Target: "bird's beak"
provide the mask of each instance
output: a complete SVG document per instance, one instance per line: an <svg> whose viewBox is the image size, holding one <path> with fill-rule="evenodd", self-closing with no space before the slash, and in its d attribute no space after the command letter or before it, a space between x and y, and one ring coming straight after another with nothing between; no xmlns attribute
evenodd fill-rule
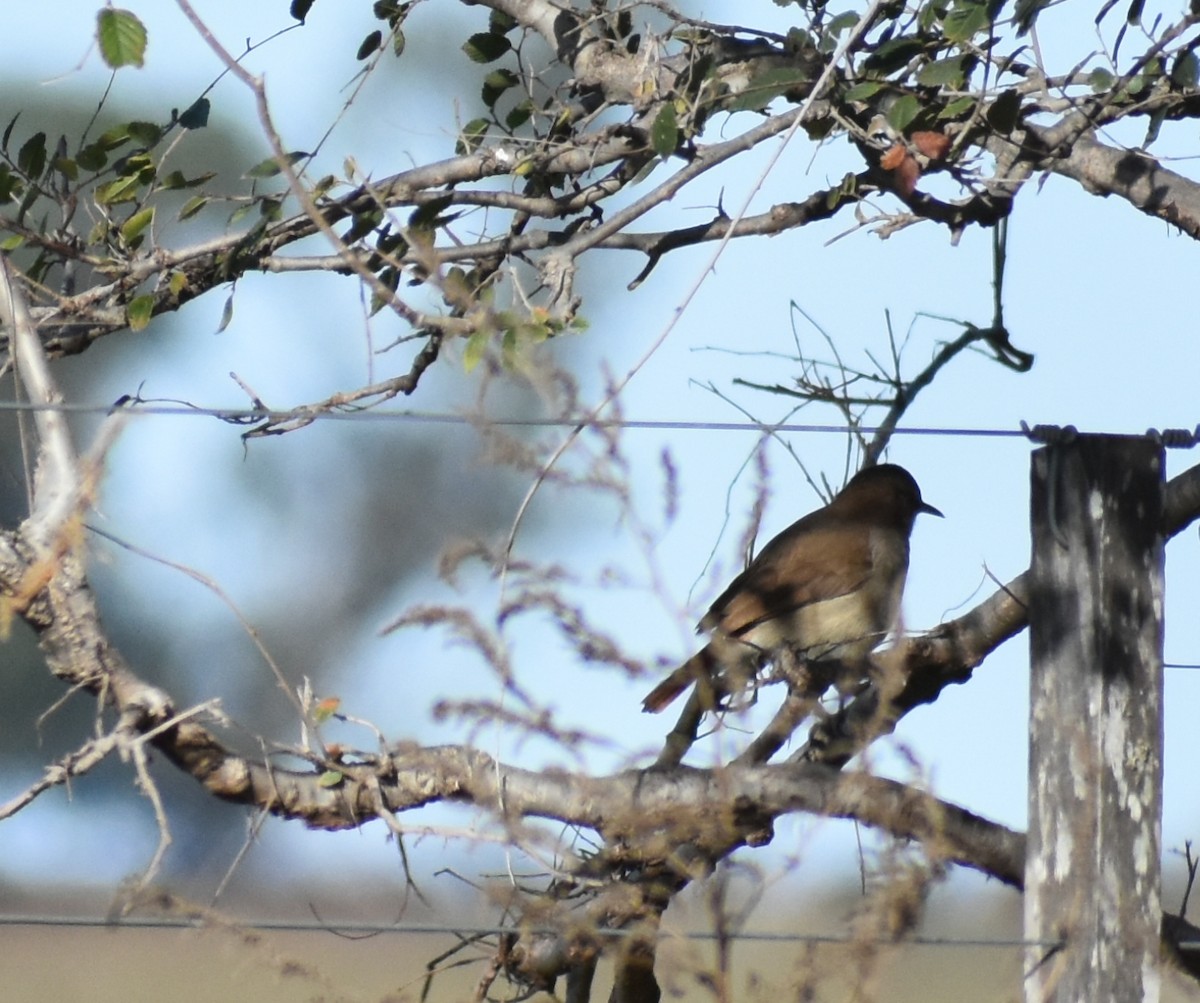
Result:
<svg viewBox="0 0 1200 1003"><path fill-rule="evenodd" d="M922 501L918 508L918 512L932 515L944 518L943 513L935 507L927 503Z"/></svg>

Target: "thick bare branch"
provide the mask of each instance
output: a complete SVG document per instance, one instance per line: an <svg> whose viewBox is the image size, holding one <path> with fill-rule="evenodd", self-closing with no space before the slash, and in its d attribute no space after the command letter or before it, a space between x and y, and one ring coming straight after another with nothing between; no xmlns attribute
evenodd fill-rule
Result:
<svg viewBox="0 0 1200 1003"><path fill-rule="evenodd" d="M1063 154L1054 158L1050 165L1054 172L1077 181L1091 194L1120 197L1142 212L1170 223L1193 239L1200 239L1200 184L1165 167L1156 159L1140 151L1112 147L1099 142L1093 135L1084 135L1075 140Z"/></svg>
<svg viewBox="0 0 1200 1003"><path fill-rule="evenodd" d="M50 541L60 530L74 506L74 496L77 486L76 456L67 426L66 415L50 406L34 412L34 423L37 433L36 453L37 464L28 532L32 543L44 550L49 549ZM52 375L21 285L22 278L6 255L0 258L0 328L9 332L16 372L31 401L43 405L61 404L63 398Z"/></svg>
<svg viewBox="0 0 1200 1003"><path fill-rule="evenodd" d="M279 769L231 753L201 726L184 723L165 730L156 745L218 797L300 820L311 827L333 829L355 827L379 814L375 791L381 791L388 811L405 812L436 801L464 801L492 811L509 823L528 817L548 818L596 830L624 847L624 860L687 869L683 860L673 858L681 845L727 851L760 833L772 818L799 811L830 817L854 818L904 838L936 841L942 858L980 869L1008 883L1018 883L1024 852L1020 836L903 784L861 774L847 774L816 764L789 764L704 770L682 767L627 772L601 777L500 766L484 752L460 746L396 748L385 761L338 766L345 780L336 786L322 786L320 773Z"/></svg>

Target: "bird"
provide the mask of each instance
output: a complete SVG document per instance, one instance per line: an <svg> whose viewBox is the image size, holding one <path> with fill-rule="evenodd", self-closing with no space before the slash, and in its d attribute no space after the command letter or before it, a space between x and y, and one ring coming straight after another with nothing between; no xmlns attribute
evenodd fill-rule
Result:
<svg viewBox="0 0 1200 1003"><path fill-rule="evenodd" d="M807 662L822 661L856 665L895 627L909 564L909 540L917 514L944 515L922 499L918 484L907 470L895 464L879 464L861 470L827 505L808 514L774 537L717 598L696 628L711 635L708 643L655 687L643 700L644 712L659 713L692 685L699 684L708 710L716 708L719 698L750 684L761 665L786 647Z"/></svg>

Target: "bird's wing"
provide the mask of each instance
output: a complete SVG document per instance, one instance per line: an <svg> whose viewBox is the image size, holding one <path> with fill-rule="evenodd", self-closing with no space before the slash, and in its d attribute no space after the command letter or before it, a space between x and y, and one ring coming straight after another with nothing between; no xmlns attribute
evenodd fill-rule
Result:
<svg viewBox="0 0 1200 1003"><path fill-rule="evenodd" d="M774 538L717 599L702 622L702 628L717 628L727 635L740 636L757 625L809 605L846 595L862 587L872 572L872 550L868 533L848 533L845 524L815 529L801 521Z"/></svg>

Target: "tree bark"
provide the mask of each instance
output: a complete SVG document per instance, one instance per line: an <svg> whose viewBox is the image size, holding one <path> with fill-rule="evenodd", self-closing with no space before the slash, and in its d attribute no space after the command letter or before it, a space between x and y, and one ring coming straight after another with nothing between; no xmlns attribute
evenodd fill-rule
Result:
<svg viewBox="0 0 1200 1003"><path fill-rule="evenodd" d="M1026 1002L1093 1000L1157 1001L1161 976L1159 966L1162 776L1162 696L1164 556L1162 525L1164 456L1161 445L1146 437L1080 436L1038 450L1033 457L1032 498L1033 548L1030 629L1031 659L1030 814L1026 860L1025 933L1028 942L1025 989Z"/></svg>

